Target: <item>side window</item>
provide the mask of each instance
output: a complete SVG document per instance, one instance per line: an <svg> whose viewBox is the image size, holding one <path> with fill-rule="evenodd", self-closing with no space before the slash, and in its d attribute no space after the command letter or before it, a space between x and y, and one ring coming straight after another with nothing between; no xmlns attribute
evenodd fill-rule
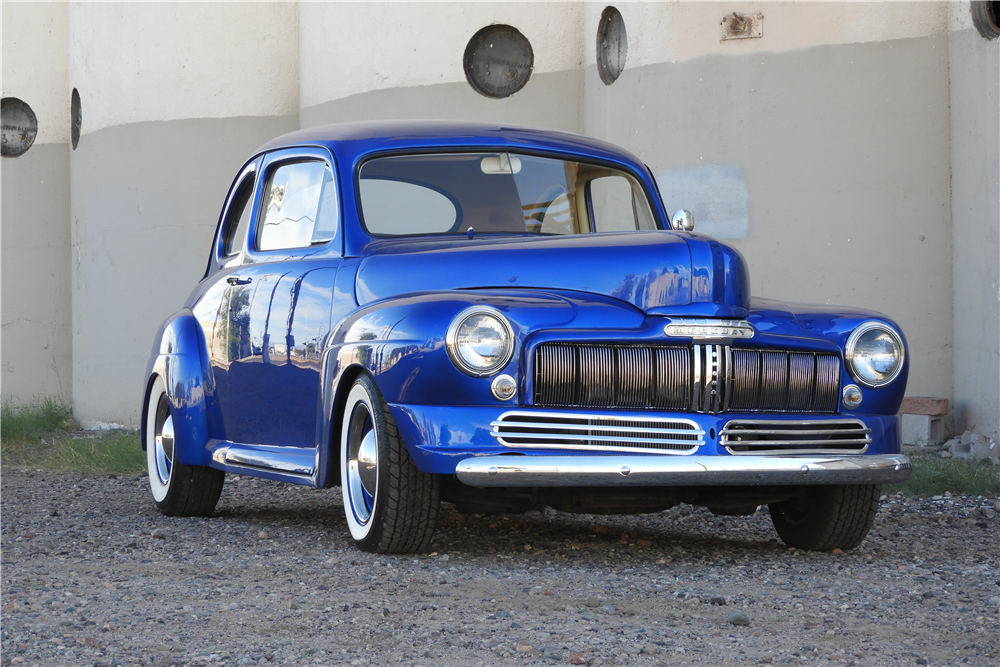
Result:
<svg viewBox="0 0 1000 667"><path fill-rule="evenodd" d="M645 195L639 186L623 176L607 176L592 180L589 184L591 209L596 232L648 230L654 230L655 226Z"/></svg>
<svg viewBox="0 0 1000 667"><path fill-rule="evenodd" d="M263 201L262 218L258 225L256 249L262 251L297 248L329 242L335 237L339 219L339 207L331 172L323 162L312 161L281 165L272 172L265 190Z"/></svg>
<svg viewBox="0 0 1000 667"><path fill-rule="evenodd" d="M250 217L254 178L252 173L241 182L228 212L228 216L225 222L222 254L225 258L239 253L243 248Z"/></svg>

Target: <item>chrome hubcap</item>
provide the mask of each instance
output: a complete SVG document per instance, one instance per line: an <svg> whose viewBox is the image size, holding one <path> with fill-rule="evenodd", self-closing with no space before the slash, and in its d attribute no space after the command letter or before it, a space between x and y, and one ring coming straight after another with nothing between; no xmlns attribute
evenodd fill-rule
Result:
<svg viewBox="0 0 1000 667"><path fill-rule="evenodd" d="M172 418L169 412L169 404L166 396L162 396L157 407L156 429L154 436L154 448L156 467L156 473L161 483L166 485L169 480L174 460L175 449L174 444L174 430Z"/></svg>
<svg viewBox="0 0 1000 667"><path fill-rule="evenodd" d="M366 524L370 519L374 510L377 487L378 443L373 421L366 405L360 403L355 409L351 419L348 444L348 458L346 462L348 471L348 489L345 490L349 497L351 509L359 523Z"/></svg>

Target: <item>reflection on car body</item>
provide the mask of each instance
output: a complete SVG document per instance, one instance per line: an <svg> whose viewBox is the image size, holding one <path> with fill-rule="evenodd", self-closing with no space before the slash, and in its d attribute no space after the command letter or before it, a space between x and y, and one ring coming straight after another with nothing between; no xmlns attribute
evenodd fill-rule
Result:
<svg viewBox="0 0 1000 667"><path fill-rule="evenodd" d="M879 313L751 299L747 266L736 249L690 230L690 215L667 215L649 169L629 153L599 141L560 132L456 122L388 122L335 125L285 135L262 147L240 170L225 201L204 277L156 335L144 385L143 434L154 502L167 515L208 515L215 509L226 471L324 488L341 484L348 527L362 550L413 553L429 546L441 500L473 513L522 511L547 505L574 512L652 512L687 501L729 515L747 514L766 503L780 537L791 546L812 549L852 548L864 540L878 506L880 484L907 478L910 462L900 454L895 414L904 394L908 366L903 335L895 323Z"/></svg>

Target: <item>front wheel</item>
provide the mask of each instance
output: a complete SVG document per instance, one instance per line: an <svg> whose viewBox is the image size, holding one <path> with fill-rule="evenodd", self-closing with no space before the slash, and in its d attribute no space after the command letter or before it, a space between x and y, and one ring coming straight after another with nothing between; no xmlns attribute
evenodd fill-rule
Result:
<svg viewBox="0 0 1000 667"><path fill-rule="evenodd" d="M341 426L340 462L342 491L346 520L353 538L361 550L378 553L413 553L425 550L431 543L440 505L438 479L435 475L421 472L414 465L401 439L391 414L373 380L366 374L356 380L349 393Z"/></svg>
<svg viewBox="0 0 1000 667"><path fill-rule="evenodd" d="M836 548L847 550L858 546L867 536L879 507L881 485L832 485L807 487L803 496L768 506L773 525L781 538L787 545L800 549L819 551L828 551Z"/></svg>
<svg viewBox="0 0 1000 667"><path fill-rule="evenodd" d="M162 513L168 516L210 516L216 507L222 491L225 476L223 472L209 467L184 464L177 460L174 433L174 423L169 401L162 379L157 375L150 388L143 423L144 427L150 487L156 507Z"/></svg>

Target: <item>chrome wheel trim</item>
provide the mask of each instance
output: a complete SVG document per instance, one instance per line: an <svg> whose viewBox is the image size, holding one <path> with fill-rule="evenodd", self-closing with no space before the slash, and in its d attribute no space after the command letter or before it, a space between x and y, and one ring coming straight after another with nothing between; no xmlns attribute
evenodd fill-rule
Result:
<svg viewBox="0 0 1000 667"><path fill-rule="evenodd" d="M154 439L155 471L160 482L165 485L169 483L171 473L173 466L175 449L174 444L174 433L172 417L169 412L169 404L166 396L162 394L157 409L157 424Z"/></svg>
<svg viewBox="0 0 1000 667"><path fill-rule="evenodd" d="M156 377L150 388L144 422L148 477L151 492L155 501L159 503L165 500L169 491L176 454L174 434L174 427L164 383L160 377Z"/></svg>
<svg viewBox="0 0 1000 667"><path fill-rule="evenodd" d="M378 486L378 436L375 428L370 397L364 387L357 386L352 389L349 400L350 417L346 424L343 446L344 457L343 466L344 476L342 489L348 521L355 538L361 538L368 533L370 521L376 510Z"/></svg>

